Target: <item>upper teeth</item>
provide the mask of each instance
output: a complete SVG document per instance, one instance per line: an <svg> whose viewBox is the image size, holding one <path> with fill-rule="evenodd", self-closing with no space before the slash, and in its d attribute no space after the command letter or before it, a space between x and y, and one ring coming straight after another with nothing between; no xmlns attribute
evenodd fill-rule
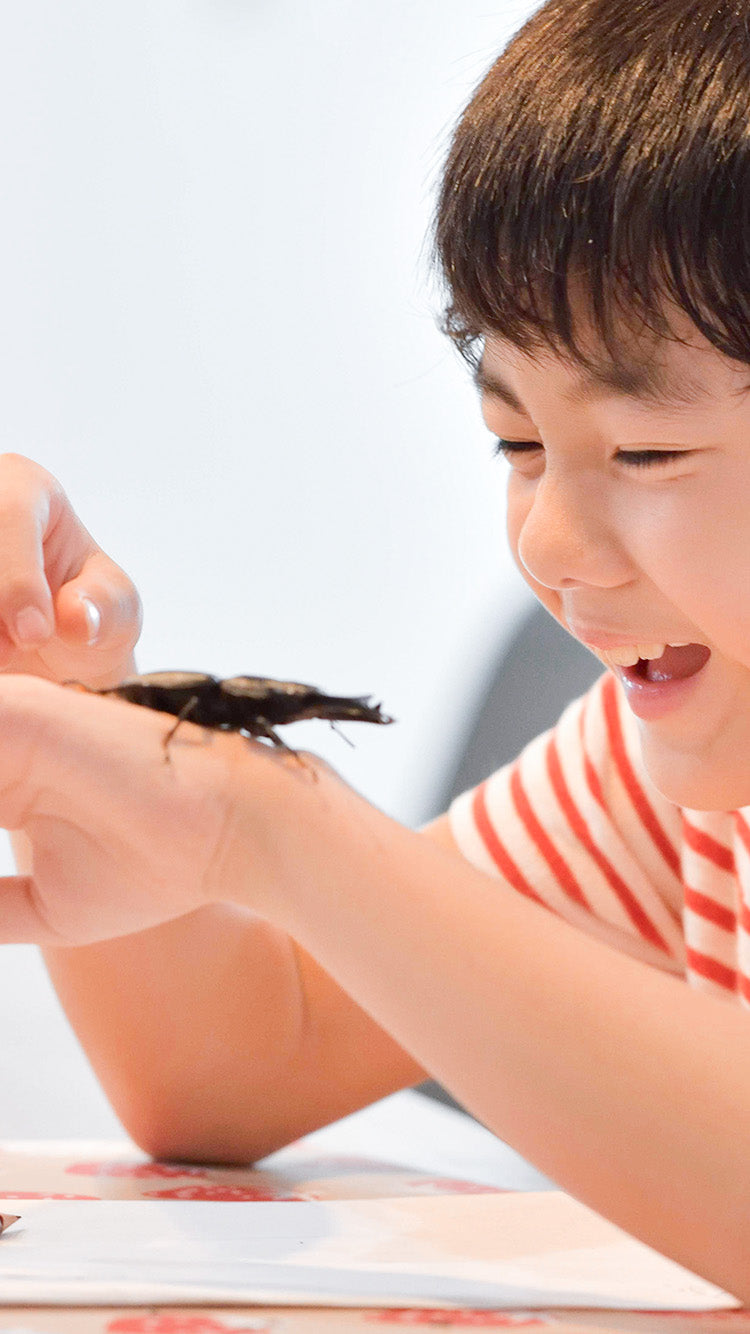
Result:
<svg viewBox="0 0 750 1334"><path fill-rule="evenodd" d="M600 655L607 664L614 666L633 666L641 659L655 659L661 657L668 645L663 643L659 644L650 643L625 646L601 651ZM686 643L675 643L669 646L678 648L686 646Z"/></svg>

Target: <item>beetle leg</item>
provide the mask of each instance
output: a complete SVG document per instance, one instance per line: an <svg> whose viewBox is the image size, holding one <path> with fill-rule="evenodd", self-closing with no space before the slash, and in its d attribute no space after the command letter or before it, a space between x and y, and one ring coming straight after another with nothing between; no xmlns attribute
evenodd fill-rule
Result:
<svg viewBox="0 0 750 1334"><path fill-rule="evenodd" d="M173 725L165 735L163 741L163 745L165 762L169 763L169 745L174 737L179 726L188 716L198 703L200 698L196 695L192 695L182 708L177 716Z"/></svg>
<svg viewBox="0 0 750 1334"><path fill-rule="evenodd" d="M263 736L271 741L274 746L287 752L297 757L297 752L287 745L265 718L256 716L253 722L252 729L253 735Z"/></svg>
<svg viewBox="0 0 750 1334"><path fill-rule="evenodd" d="M283 750L289 755L304 769L309 769L317 782L317 775L314 770L310 768L298 751L287 745L265 718L256 716L253 725L253 735L263 736L270 740L276 748Z"/></svg>
<svg viewBox="0 0 750 1334"><path fill-rule="evenodd" d="M355 749L354 743L336 724L334 720L329 720L329 725L332 730L351 747Z"/></svg>

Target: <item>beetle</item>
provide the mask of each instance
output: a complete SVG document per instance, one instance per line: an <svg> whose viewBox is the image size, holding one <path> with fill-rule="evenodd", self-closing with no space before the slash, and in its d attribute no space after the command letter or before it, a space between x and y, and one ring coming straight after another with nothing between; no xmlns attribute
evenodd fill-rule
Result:
<svg viewBox="0 0 750 1334"><path fill-rule="evenodd" d="M239 676L223 679L205 673L172 671L159 671L128 677L115 686L95 689L90 692L117 698L174 716L177 720L164 739L165 753L168 759L168 745L182 721L187 719L209 729L235 731L257 738L265 738L281 749L292 751L274 730L277 726L312 718L326 719L333 724L338 721L363 721L379 724L390 724L395 720L383 713L380 704L371 703L370 697L331 696L312 685L253 676ZM65 684L81 686L77 681Z"/></svg>

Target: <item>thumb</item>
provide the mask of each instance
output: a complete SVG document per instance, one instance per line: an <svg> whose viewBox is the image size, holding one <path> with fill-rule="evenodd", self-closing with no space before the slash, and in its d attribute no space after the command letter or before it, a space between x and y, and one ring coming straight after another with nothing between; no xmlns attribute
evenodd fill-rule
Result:
<svg viewBox="0 0 750 1334"><path fill-rule="evenodd" d="M69 644L79 646L90 645L100 649L131 649L139 637L142 621L142 609L137 591L125 572L102 551L95 551L86 561L80 573L60 588L55 599L56 620L60 637Z"/></svg>

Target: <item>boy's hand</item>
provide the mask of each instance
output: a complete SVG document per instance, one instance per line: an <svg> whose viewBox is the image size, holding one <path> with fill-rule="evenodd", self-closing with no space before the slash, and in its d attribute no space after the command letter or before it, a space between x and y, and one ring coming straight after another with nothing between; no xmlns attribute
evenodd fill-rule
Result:
<svg viewBox="0 0 750 1334"><path fill-rule="evenodd" d="M22 862L29 875L0 877L0 942L34 943L45 946L76 945L126 935L177 918L207 903L237 894L250 866L262 878L260 854L250 830L242 828L240 861L233 854L227 866L225 848L236 846L234 808L241 785L249 784L260 809L267 810L262 790L278 776L278 764L243 739L218 733L209 736L185 721L165 762L164 739L174 720L153 711L28 676L0 675L0 826L25 835Z"/></svg>
<svg viewBox="0 0 750 1334"><path fill-rule="evenodd" d="M100 549L74 513L60 483L40 465L18 454L0 454L0 671L32 674L61 680L76 679L93 686L113 684L131 669L132 652L141 628L141 608L137 592L125 573Z"/></svg>

